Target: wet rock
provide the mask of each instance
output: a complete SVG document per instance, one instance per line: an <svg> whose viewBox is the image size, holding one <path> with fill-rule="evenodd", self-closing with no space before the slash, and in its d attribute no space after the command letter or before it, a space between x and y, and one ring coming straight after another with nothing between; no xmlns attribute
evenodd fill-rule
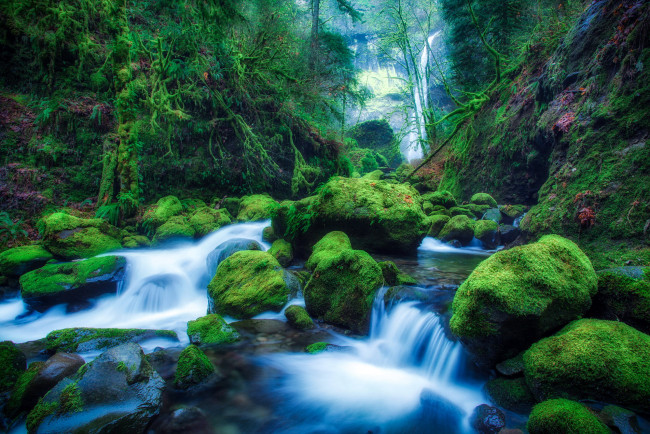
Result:
<svg viewBox="0 0 650 434"><path fill-rule="evenodd" d="M483 404L476 407L470 417L470 424L479 434L495 434L505 427L506 418L504 413L496 407L493 407Z"/></svg>
<svg viewBox="0 0 650 434"><path fill-rule="evenodd" d="M287 333L290 329L289 325L283 321L271 319L250 319L248 320L239 321L231 323L231 326L241 333L254 334L252 335L263 334Z"/></svg>
<svg viewBox="0 0 650 434"><path fill-rule="evenodd" d="M152 428L152 431L157 434L184 434L188 433L197 434L213 434L216 432L209 422L205 413L200 409L196 407L185 407L173 411L157 419Z"/></svg>
<svg viewBox="0 0 650 434"><path fill-rule="evenodd" d="M290 243L284 240L281 239L274 241L271 247L267 252L277 259L281 266L286 267L290 264L294 257L293 253L293 249Z"/></svg>
<svg viewBox="0 0 650 434"><path fill-rule="evenodd" d="M66 303L75 305L101 295L109 293L116 293L124 275L126 264L125 258L116 256L105 256L86 259L82 261L59 264L51 264L25 274L20 278L21 294L25 302L30 308L42 312L55 305Z"/></svg>
<svg viewBox="0 0 650 434"><path fill-rule="evenodd" d="M189 389L199 385L208 386L208 383L216 381L218 374L214 366L205 354L195 345L190 345L181 352L179 356L177 367L174 379L174 387L181 389Z"/></svg>
<svg viewBox="0 0 650 434"><path fill-rule="evenodd" d="M332 352L351 353L355 351L354 347L346 346L341 346L324 342L317 342L307 346L305 349L306 352L310 354L317 354L325 352Z"/></svg>
<svg viewBox="0 0 650 434"><path fill-rule="evenodd" d="M277 236L272 226L268 226L263 229L262 238L265 242L272 243L278 239L279 239L278 234Z"/></svg>
<svg viewBox="0 0 650 434"><path fill-rule="evenodd" d="M17 286L17 278L28 272L44 266L49 260L53 259L52 254L39 245L32 245L16 247L6 250L0 253L0 277L3 276L12 280L14 285L11 286Z"/></svg>
<svg viewBox="0 0 650 434"><path fill-rule="evenodd" d="M114 250L120 249L122 245L119 241L122 237L121 231L102 219L84 219L62 213L54 213L42 219L43 231L43 246L54 255L68 260L91 257Z"/></svg>
<svg viewBox="0 0 650 434"><path fill-rule="evenodd" d="M431 237L438 238L439 234L442 229L449 221L451 217L444 215L433 215L429 217L428 223L430 224L430 228L427 235Z"/></svg>
<svg viewBox="0 0 650 434"><path fill-rule="evenodd" d="M158 414L162 405L162 391L165 383L147 361L142 350L137 344L129 343L108 350L81 369L72 377L64 379L45 395L27 417L27 427L30 432L143 432L153 417Z"/></svg>
<svg viewBox="0 0 650 434"><path fill-rule="evenodd" d="M219 314L211 314L186 323L188 324L187 332L191 344L197 345L206 344L226 344L235 342L239 339L239 335L237 331L229 325L226 322Z"/></svg>
<svg viewBox="0 0 650 434"><path fill-rule="evenodd" d="M499 210L500 210L503 216L503 223L508 224L512 224L516 219L520 219L527 211L528 207L524 205L505 205L503 206L499 206Z"/></svg>
<svg viewBox="0 0 650 434"><path fill-rule="evenodd" d="M285 315L290 325L295 328L299 330L304 330L313 329L315 326L313 320L309 316L306 310L301 306L293 305L288 307L285 311Z"/></svg>
<svg viewBox="0 0 650 434"><path fill-rule="evenodd" d="M513 242L517 239L521 233L520 229L511 225L505 225L501 224L503 225L499 225L499 229L501 241L502 244L507 245Z"/></svg>
<svg viewBox="0 0 650 434"><path fill-rule="evenodd" d="M393 305L403 301L417 301L426 303L430 303L437 299L437 293L434 291L416 286L394 286L389 288L384 297L384 302L386 306Z"/></svg>
<svg viewBox="0 0 650 434"><path fill-rule="evenodd" d="M163 379L168 380L173 379L176 371L176 367L180 353L182 349L177 347L175 348L168 348L164 349L160 348L155 349L152 353L146 355L147 360Z"/></svg>
<svg viewBox="0 0 650 434"><path fill-rule="evenodd" d="M492 249L496 248L499 244L500 240L500 235L498 229L498 224L491 220L480 220L475 223L474 232L474 237L481 241L486 249Z"/></svg>
<svg viewBox="0 0 650 434"><path fill-rule="evenodd" d="M333 254L352 248L349 237L343 232L339 231L333 231L327 234L312 247L312 252L305 265L308 270L313 271L319 263L322 260L327 258Z"/></svg>
<svg viewBox="0 0 650 434"><path fill-rule="evenodd" d="M384 279L385 286L392 286L415 285L418 283L417 280L407 274L400 271L394 262L390 261L384 261L378 263L381 268Z"/></svg>
<svg viewBox="0 0 650 434"><path fill-rule="evenodd" d="M53 352L59 351L74 352L80 353L115 347L128 342L133 342L137 343L152 339L163 338L178 342L178 337L176 332L168 330L132 329L96 328L69 328L50 332L46 337L46 342L48 351Z"/></svg>
<svg viewBox="0 0 650 434"><path fill-rule="evenodd" d="M0 393L11 391L15 383L21 375L26 370L26 356L10 341L0 342Z"/></svg>
<svg viewBox="0 0 650 434"><path fill-rule="evenodd" d="M498 208L491 208L484 213L482 217L482 220L490 220L496 222L497 224L501 222L503 217L501 213Z"/></svg>
<svg viewBox="0 0 650 434"><path fill-rule="evenodd" d="M506 376L511 376L515 375L522 374L524 369L523 352L516 356L497 364L496 368L499 373Z"/></svg>
<svg viewBox="0 0 650 434"><path fill-rule="evenodd" d="M262 246L257 241L243 238L234 238L223 243L216 247L213 251L208 254L206 261L209 275L213 277L216 272L218 265L233 254L239 251L250 250L262 250Z"/></svg>
<svg viewBox="0 0 650 434"><path fill-rule="evenodd" d="M238 319L246 319L270 310L279 312L288 300L290 291L284 279L284 271L276 259L267 252L246 250L237 252L220 263L214 277L208 285L209 307L209 313L217 313L231 316Z"/></svg>
<svg viewBox="0 0 650 434"><path fill-rule="evenodd" d="M646 333L650 333L650 267L620 267L598 271L598 292L593 299L593 305L590 314L595 317L612 320L622 321Z"/></svg>
<svg viewBox="0 0 650 434"><path fill-rule="evenodd" d="M603 408L599 415L601 420L613 430L622 434L634 434L642 432L637 417L635 413L626 409L612 405L608 405Z"/></svg>
<svg viewBox="0 0 650 434"><path fill-rule="evenodd" d="M515 379L499 378L488 381L486 385L486 391L494 403L505 409L522 414L530 412L533 406L537 401L528 387L525 378L520 377Z"/></svg>

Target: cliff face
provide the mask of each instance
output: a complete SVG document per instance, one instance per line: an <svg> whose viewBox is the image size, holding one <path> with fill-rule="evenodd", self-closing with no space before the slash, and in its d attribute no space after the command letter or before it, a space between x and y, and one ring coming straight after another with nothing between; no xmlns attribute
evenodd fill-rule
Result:
<svg viewBox="0 0 650 434"><path fill-rule="evenodd" d="M466 199L475 191L488 191L501 203L520 203L535 204L522 223L522 228L534 237L551 232L563 234L579 241L603 265L625 262L644 263L650 259L647 246L650 242L650 101L650 4L643 1L618 1L601 0L591 2L557 44L542 37L529 44L526 59L515 71L511 71L490 100L451 142L445 156L444 172L440 187Z"/></svg>

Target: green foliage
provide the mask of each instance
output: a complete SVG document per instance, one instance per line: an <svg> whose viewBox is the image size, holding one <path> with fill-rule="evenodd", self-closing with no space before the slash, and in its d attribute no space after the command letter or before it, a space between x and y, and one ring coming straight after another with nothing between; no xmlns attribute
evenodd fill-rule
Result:
<svg viewBox="0 0 650 434"><path fill-rule="evenodd" d="M28 235L27 231L21 228L23 223L21 219L14 222L10 217L8 213L3 211L4 212L0 212L0 243L8 243L13 242Z"/></svg>
<svg viewBox="0 0 650 434"><path fill-rule="evenodd" d="M117 225L119 223L120 213L120 207L119 203L112 203L103 205L98 208L95 215L95 218L101 218L113 225Z"/></svg>
<svg viewBox="0 0 650 434"><path fill-rule="evenodd" d="M582 404L564 399L554 399L540 403L534 407L526 427L531 434L549 434L562 432L568 434L579 434L583 433L604 434L610 433L610 431L604 423L592 412Z"/></svg>

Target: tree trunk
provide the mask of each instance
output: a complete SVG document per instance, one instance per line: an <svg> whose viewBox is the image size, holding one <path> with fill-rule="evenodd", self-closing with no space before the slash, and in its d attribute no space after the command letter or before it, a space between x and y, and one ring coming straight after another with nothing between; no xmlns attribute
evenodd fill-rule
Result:
<svg viewBox="0 0 650 434"><path fill-rule="evenodd" d="M310 50L309 65L310 69L314 70L316 66L319 46L319 31L320 17L319 19L320 11L320 0L312 0L312 24L310 42Z"/></svg>

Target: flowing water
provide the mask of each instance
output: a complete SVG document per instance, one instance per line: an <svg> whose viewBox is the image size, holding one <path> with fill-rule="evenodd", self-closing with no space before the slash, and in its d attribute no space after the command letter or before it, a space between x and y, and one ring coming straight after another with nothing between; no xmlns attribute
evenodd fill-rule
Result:
<svg viewBox="0 0 650 434"><path fill-rule="evenodd" d="M378 260L390 259L419 280L419 297L385 297L386 288L381 289L374 302L370 334L364 338L354 338L326 325L314 331L299 332L287 327L282 314L266 313L253 320L233 323L243 335L242 342L229 347L206 348L206 352L226 378L217 390L201 396L172 397L169 405L195 405L203 409L218 432L313 432L326 433L367 432L469 432L468 417L476 406L488 401L481 391L485 378L473 370L460 343L454 342L447 330L447 309L456 288L478 263L490 254L476 246L460 249L450 247L427 237L414 257L377 257ZM195 243L189 242L162 247L118 252L127 258L127 275L117 294L99 298L89 309L68 314L63 306L55 307L42 314L28 312L20 300L9 300L0 305L0 339L22 342L40 339L52 330L69 327L104 327L170 329L177 331L182 344L157 340L142 346L149 352L157 345L176 355L187 342L186 321L205 315L207 307L206 287L213 271L209 269L207 256L226 241L238 238L253 239L268 249L260 236L268 221L227 226ZM302 352L305 345L322 340L335 344L334 350L312 355ZM288 304L305 304L300 297Z"/></svg>

